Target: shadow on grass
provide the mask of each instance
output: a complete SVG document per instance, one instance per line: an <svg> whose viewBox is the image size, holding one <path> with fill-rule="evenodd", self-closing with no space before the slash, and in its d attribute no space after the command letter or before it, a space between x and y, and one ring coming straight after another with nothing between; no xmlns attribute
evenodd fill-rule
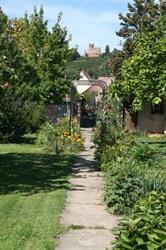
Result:
<svg viewBox="0 0 166 250"><path fill-rule="evenodd" d="M71 171L71 166L73 161L73 157L65 155L59 156L53 155L26 153L28 154L22 153L9 153L5 154L0 154L0 194L21 193L24 195L28 195L40 192L49 192L58 189L68 189L69 187L67 177Z"/></svg>
<svg viewBox="0 0 166 250"><path fill-rule="evenodd" d="M29 136L26 136L19 138L14 142L17 144L35 144L36 138L35 136L31 136L27 137Z"/></svg>
<svg viewBox="0 0 166 250"><path fill-rule="evenodd" d="M152 144L156 145L155 144L162 146L166 146L166 141L147 141L147 143L154 145Z"/></svg>

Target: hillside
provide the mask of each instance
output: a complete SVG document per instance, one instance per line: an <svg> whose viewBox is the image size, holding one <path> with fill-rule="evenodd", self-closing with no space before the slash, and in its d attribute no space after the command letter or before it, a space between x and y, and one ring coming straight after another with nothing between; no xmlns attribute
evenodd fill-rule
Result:
<svg viewBox="0 0 166 250"><path fill-rule="evenodd" d="M104 61L102 57L96 58L85 58L83 57L76 60L72 61L69 62L66 69L66 73L69 74L77 74L83 69L88 71L91 76L95 78L96 74L96 73L100 68Z"/></svg>
<svg viewBox="0 0 166 250"><path fill-rule="evenodd" d="M76 60L70 61L67 65L66 70L66 74L72 75L79 74L79 73L82 69L86 70L90 74L92 78L98 78L98 76L108 76L112 75L111 67L110 67L109 63L112 57L113 58L118 52L119 54L119 50L116 50L116 49L107 55L103 55L97 58L93 58L81 57Z"/></svg>

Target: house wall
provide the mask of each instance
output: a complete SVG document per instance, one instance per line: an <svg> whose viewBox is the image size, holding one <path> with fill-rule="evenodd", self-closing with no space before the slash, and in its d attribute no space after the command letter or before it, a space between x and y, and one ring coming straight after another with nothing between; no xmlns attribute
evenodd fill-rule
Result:
<svg viewBox="0 0 166 250"><path fill-rule="evenodd" d="M78 93L81 94L87 90L91 85L89 84L80 84L76 86L77 90Z"/></svg>
<svg viewBox="0 0 166 250"><path fill-rule="evenodd" d="M80 80L89 80L87 76L82 72L80 72Z"/></svg>
<svg viewBox="0 0 166 250"><path fill-rule="evenodd" d="M151 106L150 104L146 104L141 112L138 113L137 124L137 126L138 128L147 132L158 133L164 133L165 130L166 132L166 101L164 104L164 110L163 114L152 114L151 111Z"/></svg>

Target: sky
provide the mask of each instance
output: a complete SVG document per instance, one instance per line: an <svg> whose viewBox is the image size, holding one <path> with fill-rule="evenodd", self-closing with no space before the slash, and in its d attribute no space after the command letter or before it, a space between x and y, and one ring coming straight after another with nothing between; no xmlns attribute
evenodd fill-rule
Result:
<svg viewBox="0 0 166 250"><path fill-rule="evenodd" d="M109 45L111 51L115 48L119 49L121 46L121 40L116 34L120 27L120 21L118 15L120 13L126 14L127 10L127 3L133 0L0 0L0 5L5 13L9 18L18 17L23 17L26 10L29 15L33 12L34 5L36 5L38 9L42 3L45 15L45 19L48 20L48 25L50 30L56 22L58 13L60 12L64 13L60 24L64 27L67 27L68 33L72 35L72 39L70 45L72 47L78 46L78 51L83 55L85 50L88 48L89 43L94 43L96 47L100 47L104 52L106 45Z"/></svg>

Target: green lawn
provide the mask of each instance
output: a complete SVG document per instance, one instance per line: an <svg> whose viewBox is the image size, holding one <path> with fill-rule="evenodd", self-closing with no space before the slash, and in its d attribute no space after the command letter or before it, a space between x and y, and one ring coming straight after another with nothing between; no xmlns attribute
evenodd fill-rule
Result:
<svg viewBox="0 0 166 250"><path fill-rule="evenodd" d="M57 236L65 230L59 224L60 215L65 203L67 190L69 189L68 177L70 172L70 167L73 160L72 156L63 155L63 156L41 154L41 148L33 143L33 138L27 138L26 143L21 142L20 144L0 144L0 249L7 250L47 250L45 249L53 250L57 242Z"/></svg>

